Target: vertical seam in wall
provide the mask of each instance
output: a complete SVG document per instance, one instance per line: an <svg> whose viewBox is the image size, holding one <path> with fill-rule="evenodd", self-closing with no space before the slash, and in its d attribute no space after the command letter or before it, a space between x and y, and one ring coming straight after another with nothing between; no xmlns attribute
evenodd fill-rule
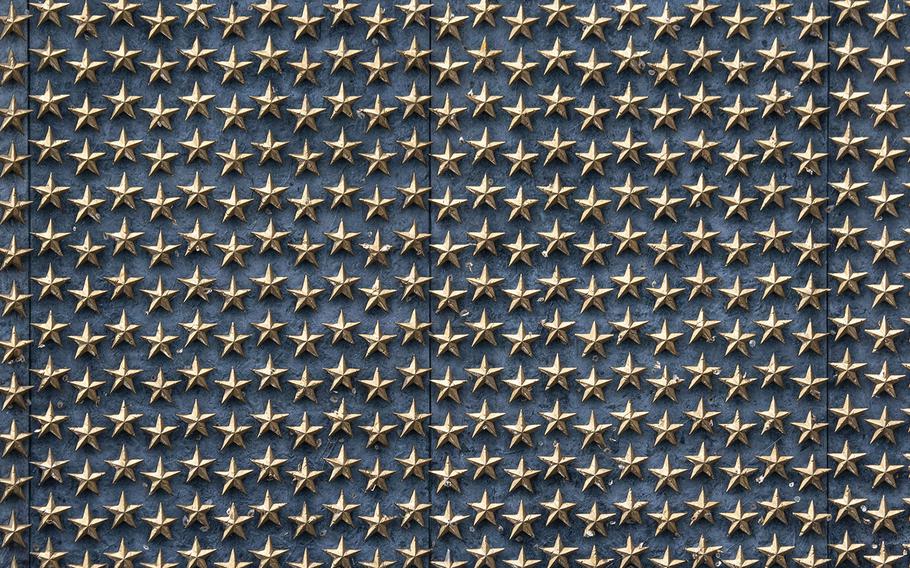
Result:
<svg viewBox="0 0 910 568"><path fill-rule="evenodd" d="M27 384L31 385L32 358L34 346L32 342L32 311L33 307L32 288L32 254L27 255L26 289L29 296L27 313L28 327L27 332L29 341L27 359L27 368L25 372L25 380ZM31 111L32 75L30 61L31 35L32 21L30 17L26 22L26 36L25 57L28 64L26 68L26 104ZM33 511L32 479L28 479L27 506L26 517L30 525ZM27 216L28 248L32 249L32 213L35 203L29 203ZM32 189L32 159L30 155L27 159L26 195L30 197ZM28 389L28 409L26 419L29 432L32 432L32 418L31 412L33 389ZM28 147L31 136L31 112L26 115L25 150L28 154ZM27 474L32 460L32 436L28 437L26 468ZM32 540L34 529L30 527L28 531L28 550L32 551Z"/></svg>
<svg viewBox="0 0 910 568"><path fill-rule="evenodd" d="M427 183L429 187L426 206L428 238L431 244L433 237L433 223L431 198L433 190L432 161L432 110L426 113L427 138L429 151L426 157ZM432 333L433 315L431 293L425 293L426 308L429 326L429 332L426 339L427 355L427 364L432 376L434 365L433 345L429 333ZM426 30L430 56L432 58L433 43L431 7L428 12ZM434 421L431 383L427 381L425 387L430 424ZM434 454L433 445L433 428L427 428L427 452L432 467ZM427 495L432 515L433 507L432 474L427 473L426 477L427 489ZM431 68L427 67L426 75L430 107L432 103L433 85ZM428 245L426 253L428 270L431 286L433 283L433 266L431 249ZM431 560L433 554L431 522L427 520L426 527L427 546L430 550Z"/></svg>
<svg viewBox="0 0 910 568"><path fill-rule="evenodd" d="M827 199L830 186L831 157L830 152L830 112L831 74L830 63L831 23L830 16L831 6L830 2L825 2L827 16L824 41L827 66L825 70L825 106L828 107L825 113L825 125L824 129L826 157L825 180L825 195ZM831 338L828 332L830 309L830 244L825 249L825 260L824 264L825 276L825 318L826 342L824 362L825 366L823 372L827 373L830 367L831 353L830 355ZM831 519L830 482L830 470L826 475L825 491L826 513ZM826 200L823 221L825 242L829 242L829 213L830 203ZM831 383L826 383L825 388L825 420L827 424L829 416ZM825 468L829 467L829 448L830 428L825 427ZM825 526L826 549L830 549L830 521Z"/></svg>

